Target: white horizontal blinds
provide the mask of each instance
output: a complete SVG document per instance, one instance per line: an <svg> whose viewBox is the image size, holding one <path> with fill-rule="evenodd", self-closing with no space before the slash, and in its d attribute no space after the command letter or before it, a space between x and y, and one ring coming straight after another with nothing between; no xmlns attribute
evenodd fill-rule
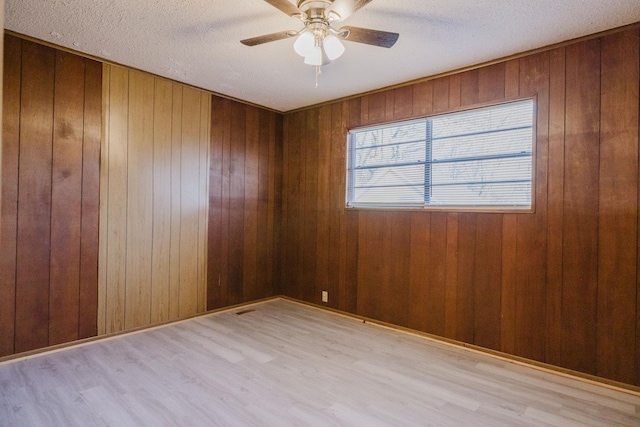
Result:
<svg viewBox="0 0 640 427"><path fill-rule="evenodd" d="M509 207L531 207L533 100L516 102L424 119L352 131L349 139L348 206L409 207L413 206L464 207L500 206Z"/></svg>
<svg viewBox="0 0 640 427"><path fill-rule="evenodd" d="M457 206L531 206L533 100L522 101L431 118L434 133L431 142L431 197L427 202L432 205Z"/></svg>
<svg viewBox="0 0 640 427"><path fill-rule="evenodd" d="M351 157L353 161L351 173L353 178L349 201L356 204L360 203L388 205L424 204L424 166L427 147L426 134L426 121L421 120L385 127L381 127L359 131L351 134Z"/></svg>

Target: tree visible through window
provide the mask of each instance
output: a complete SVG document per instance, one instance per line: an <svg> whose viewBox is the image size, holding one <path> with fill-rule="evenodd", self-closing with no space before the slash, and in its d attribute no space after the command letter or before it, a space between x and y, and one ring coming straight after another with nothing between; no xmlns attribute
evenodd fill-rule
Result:
<svg viewBox="0 0 640 427"><path fill-rule="evenodd" d="M530 99L405 122L354 130L349 133L349 156L347 202L348 207L413 207L492 208L498 207L524 209L531 207L532 188L533 100Z"/></svg>

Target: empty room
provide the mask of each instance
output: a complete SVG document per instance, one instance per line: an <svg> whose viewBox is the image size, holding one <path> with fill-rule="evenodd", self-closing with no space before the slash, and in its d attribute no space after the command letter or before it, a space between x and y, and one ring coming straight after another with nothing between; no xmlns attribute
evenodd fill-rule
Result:
<svg viewBox="0 0 640 427"><path fill-rule="evenodd" d="M140 0L0 0L3 21L0 183L0 426L640 426L640 3L636 0L514 1L444 0Z"/></svg>

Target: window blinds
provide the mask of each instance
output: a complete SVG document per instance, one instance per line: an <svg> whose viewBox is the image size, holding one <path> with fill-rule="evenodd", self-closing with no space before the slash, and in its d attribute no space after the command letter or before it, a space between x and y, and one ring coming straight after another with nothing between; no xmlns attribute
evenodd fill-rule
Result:
<svg viewBox="0 0 640 427"><path fill-rule="evenodd" d="M350 207L421 207L426 206L464 208L487 207L530 208L532 191L533 99L526 100L416 120L356 130L349 133L349 153L347 203Z"/></svg>

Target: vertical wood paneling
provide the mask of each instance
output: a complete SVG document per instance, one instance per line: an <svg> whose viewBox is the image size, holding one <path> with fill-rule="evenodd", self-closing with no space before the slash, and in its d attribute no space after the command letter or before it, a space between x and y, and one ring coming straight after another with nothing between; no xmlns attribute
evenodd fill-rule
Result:
<svg viewBox="0 0 640 427"><path fill-rule="evenodd" d="M515 331L516 289L516 260L517 242L516 238L517 222L517 217L513 214L503 215L502 234L502 263L501 286L501 343L500 350L507 353L513 354L515 351Z"/></svg>
<svg viewBox="0 0 640 427"><path fill-rule="evenodd" d="M298 284L298 293L302 299L320 302L320 296L315 291L317 287L305 285L316 281L317 261L317 218L318 202L317 198L318 188L318 174L317 163L319 136L319 127L318 123L319 111L317 108L306 111L306 122L301 142L304 154L301 159L304 169L304 179L302 201L302 219L303 223L302 232L303 243L301 252L302 260L302 282Z"/></svg>
<svg viewBox="0 0 640 427"><path fill-rule="evenodd" d="M414 303L408 305L408 317L407 322L409 327L417 330L426 331L431 329L432 319L428 318L430 313L429 309L434 307L428 291L430 289L431 269L430 257L431 259L430 246L431 218L430 214L419 212L410 214L410 226L411 230L409 248L410 265L408 289L408 299Z"/></svg>
<svg viewBox="0 0 640 427"><path fill-rule="evenodd" d="M638 129L639 35L637 30L604 37L601 44L602 54L600 125L600 141L598 255L597 335L596 374L628 383L635 381L635 349L627 344L635 340L636 292L636 257L638 228Z"/></svg>
<svg viewBox="0 0 640 427"><path fill-rule="evenodd" d="M475 252L473 302L473 342L483 347L500 350L501 291L502 255L502 217L498 214L477 214Z"/></svg>
<svg viewBox="0 0 640 427"><path fill-rule="evenodd" d="M341 242L344 235L345 217L344 207L345 199L345 180L344 165L346 165L346 146L344 142L346 138L346 131L343 124L343 107L346 103L336 103L331 106L331 119L329 128L331 129L330 142L330 156L328 160L330 165L329 202L329 225L330 230L328 279L329 283L329 306L336 308L344 307L345 291L341 286L343 282L340 278L341 267L346 261L342 256Z"/></svg>
<svg viewBox="0 0 640 427"><path fill-rule="evenodd" d="M15 351L20 352L43 347L48 344L50 258L51 208L51 177L52 155L54 87L55 51L32 42L22 41L21 117L20 124L20 149L18 195L16 305Z"/></svg>
<svg viewBox="0 0 640 427"><path fill-rule="evenodd" d="M81 339L97 335L98 307L98 270L99 250L100 180L102 113L102 64L92 61L85 61L85 81L83 155L82 188L82 206L80 280L79 300L80 308L78 334Z"/></svg>
<svg viewBox="0 0 640 427"><path fill-rule="evenodd" d="M6 355L70 341L96 334L97 250L98 236L97 203L101 118L101 72L99 63L30 42L5 35L7 60L5 71L3 149L5 153L2 176L2 196L4 200L1 221L2 229L0 279L0 355Z"/></svg>
<svg viewBox="0 0 640 427"><path fill-rule="evenodd" d="M170 268L169 291L169 319L176 319L180 317L180 274L181 254L180 250L181 234L181 212L182 208L181 204L182 172L182 144L183 140L182 127L183 86L179 85L172 85L172 97L171 172L171 224L170 247Z"/></svg>
<svg viewBox="0 0 640 427"><path fill-rule="evenodd" d="M100 156L99 179L99 201L108 201L109 191L109 145L105 142L109 140L110 124L110 116L107 112L111 97L110 83L111 85L111 67L102 64L102 92L101 113L103 125L100 134ZM107 301L107 289L103 284L107 283L108 271L107 265L108 253L108 244L98 244L98 280L97 301ZM99 242L108 242L110 230L108 226L109 214L108 202L101 202L99 206ZM105 303L99 303L97 309L97 334L102 335L107 333L107 315Z"/></svg>
<svg viewBox="0 0 640 427"><path fill-rule="evenodd" d="M516 275L515 354L535 360L544 360L545 330L540 327L540 319L545 319L545 293L547 196L548 144L548 84L549 56L547 52L520 59L520 96L537 96L535 130L536 138L534 152L534 199L535 213L526 215L518 215L517 220Z"/></svg>
<svg viewBox="0 0 640 427"><path fill-rule="evenodd" d="M517 226L517 214L503 214L502 235L501 304L501 341L500 350L512 354L515 352L515 331L516 323L515 319L516 303L516 278ZM518 97L520 85L520 60L510 60L505 63L505 95L507 99L512 99Z"/></svg>
<svg viewBox="0 0 640 427"><path fill-rule="evenodd" d="M246 116L247 124L246 129L244 179L245 184L244 197L243 261L243 299L253 300L257 298L258 293L257 272L258 217L259 180L260 118L258 108L248 107Z"/></svg>
<svg viewBox="0 0 640 427"><path fill-rule="evenodd" d="M200 139L201 99L199 90L183 87L182 122L181 173L181 183L180 196L181 200L180 223L180 280L179 313L181 318L198 313L198 273L200 260L198 256L199 228L199 212L201 208L199 193L200 178L199 174L200 156Z"/></svg>
<svg viewBox="0 0 640 427"><path fill-rule="evenodd" d="M271 115L273 133L270 136L270 157L269 161L270 179L270 189L268 222L271 230L272 225L272 237L269 248L272 253L270 260L273 265L273 269L269 278L272 281L271 286L271 294L281 294L281 273L283 269L281 253L282 241L283 217L282 213L283 199L283 177L284 151L283 147L284 131L284 118L281 114L272 113Z"/></svg>
<svg viewBox="0 0 640 427"><path fill-rule="evenodd" d="M293 143L287 145L285 149L284 164L289 166L286 170L283 186L286 190L283 199L283 211L286 210L287 216L286 227L283 231L284 235L282 280L284 294L298 296L297 282L301 280L301 273L302 263L298 256L301 244L300 238L302 231L300 224L302 212L300 206L302 170L293 165L301 164L300 147L300 131L303 114L297 113L286 128L290 139Z"/></svg>
<svg viewBox="0 0 640 427"><path fill-rule="evenodd" d="M103 114L107 116L108 129L106 131L107 140L103 141L104 154L108 158L102 157L107 163L102 166L106 173L101 179L100 185L107 188L107 199L103 204L100 221L107 225L106 239L100 239L100 246L106 246L106 256L102 261L102 268L106 268L106 273L103 277L104 282L99 282L104 291L99 294L105 298L98 302L104 307L105 319L105 334L125 330L125 301L127 230L127 199L126 195L127 181L127 154L129 103L129 88L128 73L124 68L105 66L106 74L110 77L108 99ZM106 218L102 215L106 213Z"/></svg>
<svg viewBox="0 0 640 427"><path fill-rule="evenodd" d="M460 106L466 106L476 104L479 102L480 89L479 84L479 76L480 70L476 69L465 72L460 75Z"/></svg>
<svg viewBox="0 0 640 427"><path fill-rule="evenodd" d="M447 269L446 263L447 253L447 214L434 212L430 216L430 254L431 258L430 263L430 277L429 300L428 307L429 325L427 331L441 336L445 336L446 332L447 289L446 285Z"/></svg>
<svg viewBox="0 0 640 427"><path fill-rule="evenodd" d="M229 268L227 288L227 296L229 304L235 304L243 301L243 263L244 201L244 164L246 133L246 106L234 103L231 107L230 152L229 173L229 237L228 246Z"/></svg>
<svg viewBox="0 0 640 427"><path fill-rule="evenodd" d="M587 73L583 70L600 70L600 39L596 39L566 47L566 110L565 139L566 149L572 154L565 156L564 220L563 245L563 282L562 325L563 365L584 372L595 373L596 363L596 331L598 263L598 236L599 176L594 172L599 170L600 86L600 72Z"/></svg>
<svg viewBox="0 0 640 427"><path fill-rule="evenodd" d="M208 194L209 211L206 230L198 232L206 237L206 250L208 275L206 284L207 308L211 309L273 295L276 278L279 286L280 274L277 258L284 253L279 246L279 222L281 217L282 153L282 119L279 115L251 106L213 96L211 107L201 110L210 117L210 130L206 131L209 136L210 166L200 165L208 170L209 190L202 195Z"/></svg>
<svg viewBox="0 0 640 427"><path fill-rule="evenodd" d="M637 298L639 221L638 210L638 29L632 30L421 83L366 95L331 105L331 113L316 109L284 115L283 213L284 243L283 251L285 294L317 302L318 292L326 286L325 265L330 265L328 281L338 280L338 308L474 344L621 381L640 384L640 317ZM510 213L386 212L344 209L346 128L449 111L460 106L530 97L536 97L534 212ZM320 136L316 163L305 150L316 143L317 131L332 127L330 160L324 155L324 136ZM322 252L325 223L330 228L328 262ZM306 238L312 234L317 258L312 264ZM323 188L327 169L331 171L329 202ZM307 202L305 191L316 191L317 204ZM308 115L319 115L316 122Z"/></svg>
<svg viewBox="0 0 640 427"><path fill-rule="evenodd" d="M127 205L126 267L125 306L125 330L151 324L152 257L153 239L153 202L154 130L154 80L140 72L129 72L128 123L128 139L127 162L127 185L126 189Z"/></svg>
<svg viewBox="0 0 640 427"><path fill-rule="evenodd" d="M478 80L479 87L478 100L482 103L501 100L505 98L505 78L506 64L504 62L480 68L478 71L479 75Z"/></svg>
<svg viewBox="0 0 640 427"><path fill-rule="evenodd" d="M209 152L211 125L210 119L211 113L211 97L208 93L200 92L200 111L199 115L200 119L199 145L198 190L198 234L197 247L198 251L197 306L197 312L202 312L207 310L207 278L208 228L209 180L209 171L210 165Z"/></svg>
<svg viewBox="0 0 640 427"><path fill-rule="evenodd" d="M273 260L277 256L271 247L273 239L273 216L269 217L270 209L270 196L273 197L273 177L275 170L271 170L270 157L274 155L271 151L273 147L272 140L275 141L275 128L272 114L264 110L259 110L259 128L257 160L257 227L256 260L257 281L255 291L255 298L262 298L272 294Z"/></svg>
<svg viewBox="0 0 640 427"><path fill-rule="evenodd" d="M458 314L457 311L458 299L457 295L458 253L458 246L459 242L458 235L458 225L459 213L450 213L446 214L445 229L446 242L445 255L445 337L455 339L457 335Z"/></svg>
<svg viewBox="0 0 640 427"><path fill-rule="evenodd" d="M548 238L547 257L547 290L546 313L546 361L553 364L562 364L562 291L563 273L562 269L563 249L562 241L563 231L564 168L565 146L564 142L565 110L565 49L561 48L550 52L550 58L549 145L548 207L548 221L547 234Z"/></svg>
<svg viewBox="0 0 640 427"><path fill-rule="evenodd" d="M20 105L21 101L20 92L21 84L22 40L12 37L5 37L4 49L5 61L3 72L3 111L2 134L2 162L0 230L0 281L0 357L14 353L15 329L16 261L18 201L20 131Z"/></svg>
<svg viewBox="0 0 640 427"><path fill-rule="evenodd" d="M474 338L474 310L475 306L474 301L476 244L476 219L477 215L474 213L460 213L458 220L458 243L456 283L456 307L457 321L455 339L465 342L473 342Z"/></svg>
<svg viewBox="0 0 640 427"><path fill-rule="evenodd" d="M331 201L330 193L331 187L331 142L332 131L330 126L320 126L319 131L317 161L318 176L317 177L317 207L318 211L317 220L317 244L316 253L317 265L316 274L317 278L314 293L320 302L322 290L329 292L329 297L333 299L337 298L337 290L330 281L329 277L330 267L329 260L331 237L330 223ZM320 124L325 123L331 123L332 119L332 110L331 106L324 106L319 109L318 121ZM333 284L338 284L336 280Z"/></svg>
<svg viewBox="0 0 640 427"><path fill-rule="evenodd" d="M166 243L171 241L171 198L172 118L173 88L170 82L157 79L154 83L153 120L153 183L152 187L153 211L153 225L151 283L151 294L150 323L158 323L169 319L170 293L170 273L171 261L170 257L171 245Z"/></svg>
<svg viewBox="0 0 640 427"><path fill-rule="evenodd" d="M223 306L226 301L221 285L222 251L222 208L223 200L222 195L223 173L222 169L223 159L223 143L225 123L224 118L226 100L213 95L211 107L211 126L209 196L208 253L207 269L208 267L207 304L208 309L213 309Z"/></svg>
<svg viewBox="0 0 640 427"><path fill-rule="evenodd" d="M106 65L104 69L106 94L105 109L105 140L103 144L103 175L101 181L102 194L106 194L101 215L107 238L100 241L102 257L101 267L106 273L100 275L99 310L105 326L99 331L109 333L193 315L206 309L206 220L208 212L208 189L210 126L210 95L139 72Z"/></svg>
<svg viewBox="0 0 640 427"><path fill-rule="evenodd" d="M57 344L78 339L81 241L82 189L84 91L84 59L68 53L59 52L56 56L55 77L53 146L52 167L51 250L50 259L49 338L50 344Z"/></svg>

